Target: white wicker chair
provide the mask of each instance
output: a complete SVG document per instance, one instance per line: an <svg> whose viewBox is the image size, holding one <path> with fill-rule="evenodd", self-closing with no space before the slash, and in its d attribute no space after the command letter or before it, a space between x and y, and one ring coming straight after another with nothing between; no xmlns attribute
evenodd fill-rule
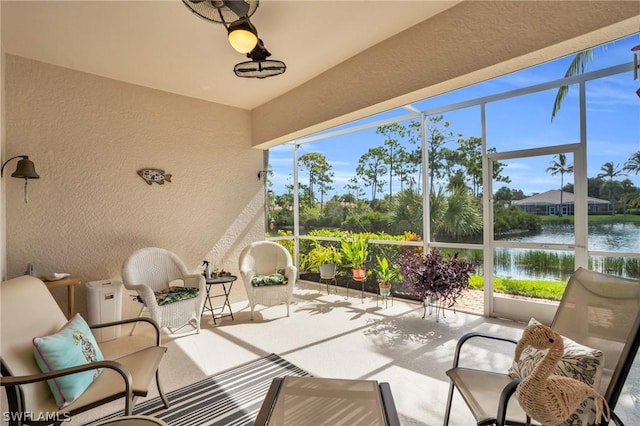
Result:
<svg viewBox="0 0 640 426"><path fill-rule="evenodd" d="M171 333L187 324L191 324L199 334L200 328L200 319L206 294L206 280L202 274L189 274L185 265L179 257L170 251L161 248L149 247L135 251L125 262L122 269L122 277L125 288L136 291L144 303L140 312L141 316L145 307L149 310L151 318L155 320L161 328L168 328ZM177 284L200 289L196 297L159 306L153 293Z"/></svg>
<svg viewBox="0 0 640 426"><path fill-rule="evenodd" d="M254 310L256 303L267 306L286 303L287 308L287 316L289 316L289 306L297 275L297 269L293 264L292 257L286 248L281 245L271 241L257 241L244 248L239 257L239 270L245 286L251 310L251 319L254 319ZM270 286L254 287L251 282L256 275L269 275L278 271L284 271L284 275L287 279L287 284Z"/></svg>

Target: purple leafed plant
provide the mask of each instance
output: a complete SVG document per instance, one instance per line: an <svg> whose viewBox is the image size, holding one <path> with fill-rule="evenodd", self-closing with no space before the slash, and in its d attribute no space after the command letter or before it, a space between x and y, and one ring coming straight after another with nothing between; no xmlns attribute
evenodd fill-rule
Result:
<svg viewBox="0 0 640 426"><path fill-rule="evenodd" d="M456 253L447 257L442 256L435 247L426 255L415 250L407 250L400 255L399 261L400 271L405 280L415 297L424 302L428 300L443 307L451 307L455 304L457 299L468 287L470 274L474 272L475 268L473 264L460 259Z"/></svg>

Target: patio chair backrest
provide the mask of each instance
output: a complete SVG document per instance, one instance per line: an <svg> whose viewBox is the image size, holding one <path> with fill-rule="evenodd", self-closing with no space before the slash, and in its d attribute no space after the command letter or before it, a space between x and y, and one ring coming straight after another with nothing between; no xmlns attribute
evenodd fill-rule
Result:
<svg viewBox="0 0 640 426"><path fill-rule="evenodd" d="M23 376L40 373L33 351L33 337L46 335L58 331L68 320L44 283L33 276L26 275L0 283L0 311L1 315L0 340L0 358L2 362L2 373L15 376ZM39 406L52 396L46 381L21 386L22 390L29 405L23 408L28 411Z"/></svg>
<svg viewBox="0 0 640 426"><path fill-rule="evenodd" d="M278 270L284 270L293 264L291 256L287 250L280 244L270 241L259 241L251 244L244 249L240 257L241 261L240 269L249 269L253 271L258 275L266 275L275 273Z"/></svg>
<svg viewBox="0 0 640 426"><path fill-rule="evenodd" d="M138 250L127 259L123 268L123 280L126 287L132 284L143 284L148 286L155 291L160 291L168 287L170 282L188 275L186 267L180 258L175 254L165 249L153 247L149 247Z"/></svg>
<svg viewBox="0 0 640 426"><path fill-rule="evenodd" d="M585 346L602 350L604 354L604 368L599 393L605 397L612 409L616 403L636 354L640 340L639 332L640 324L640 280L625 279L580 268L571 276L551 326L557 332Z"/></svg>

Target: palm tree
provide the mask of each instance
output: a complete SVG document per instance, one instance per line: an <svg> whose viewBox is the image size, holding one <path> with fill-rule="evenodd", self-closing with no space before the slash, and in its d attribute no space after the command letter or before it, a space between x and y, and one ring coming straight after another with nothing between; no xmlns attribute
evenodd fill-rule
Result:
<svg viewBox="0 0 640 426"><path fill-rule="evenodd" d="M608 181L603 182L603 189L608 191L609 201L613 206L613 193L616 188L620 186L619 182L615 182L613 178L620 176L626 176L626 175L619 165L614 165L613 162L605 162L601 167L602 172L597 175L598 178L608 178ZM612 215L616 214L615 213L615 207L612 211Z"/></svg>
<svg viewBox="0 0 640 426"><path fill-rule="evenodd" d="M402 235L403 232L410 232L422 235L423 225L422 221L423 213L423 207L422 194L417 190L409 188L398 192L394 198L390 216L391 219L390 228Z"/></svg>
<svg viewBox="0 0 640 426"><path fill-rule="evenodd" d="M551 165L544 171L551 172L552 176L554 176L560 172L561 177L560 194L560 215L562 215L563 199L563 177L565 173L573 173L574 169L573 164L567 164L566 155L562 153L553 156L558 160L552 160Z"/></svg>
<svg viewBox="0 0 640 426"><path fill-rule="evenodd" d="M633 173L636 175L640 173L640 151L636 151L627 161L622 169L630 173L629 174ZM633 206L636 205L640 205L640 196L629 200L629 205Z"/></svg>
<svg viewBox="0 0 640 426"><path fill-rule="evenodd" d="M477 200L474 198L467 188L456 187L450 194L447 200L447 209L444 220L441 226L441 230L454 239L458 239L464 237L472 236L478 233L482 230L482 216L480 207Z"/></svg>
<svg viewBox="0 0 640 426"><path fill-rule="evenodd" d="M571 77L577 75L583 74L585 71L587 63L593 59L593 49L587 49L581 52L578 52L572 61L564 75L565 78ZM569 91L569 85L564 85L559 87L555 100L551 116L551 122L553 120L560 109L561 105Z"/></svg>
<svg viewBox="0 0 640 426"><path fill-rule="evenodd" d="M448 196L444 194L443 190L440 186L436 192L432 191L430 195L431 231L433 241L441 237L452 238L456 240L478 234L482 229L482 216L480 207L475 199L467 188L454 187Z"/></svg>
<svg viewBox="0 0 640 426"><path fill-rule="evenodd" d="M630 158L625 163L623 170L636 174L640 173L640 150L632 154Z"/></svg>

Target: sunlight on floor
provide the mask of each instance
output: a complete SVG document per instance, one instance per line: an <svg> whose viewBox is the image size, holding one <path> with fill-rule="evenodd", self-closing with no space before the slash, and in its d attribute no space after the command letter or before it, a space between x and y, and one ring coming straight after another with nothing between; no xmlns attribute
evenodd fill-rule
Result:
<svg viewBox="0 0 640 426"><path fill-rule="evenodd" d="M175 335L163 334L162 340L168 351L160 371L163 388L167 392L267 355L275 353L317 377L369 379L390 383L396 405L403 425L430 426L441 424L449 385L445 373L451 366L455 346L460 336L470 330L507 335L519 339L524 324L450 311L437 323L433 317L422 318L422 305L397 299L386 308L371 297L360 298L359 292L345 299L344 288L327 296L326 289L301 282L294 294L290 317L286 317L286 307L282 305L270 307L259 306L252 322L246 300L236 299L232 304L234 319L224 318L214 325L209 316L203 316L200 335L191 332ZM513 346L496 347L476 343L471 357L462 358L460 362L501 371L508 369L513 356ZM637 361L617 409L627 424L640 424L638 414L640 375ZM473 420L456 393L451 420L452 426L473 424ZM80 424L122 408L120 403L113 403L76 417L71 424ZM147 399L158 395L152 388Z"/></svg>

